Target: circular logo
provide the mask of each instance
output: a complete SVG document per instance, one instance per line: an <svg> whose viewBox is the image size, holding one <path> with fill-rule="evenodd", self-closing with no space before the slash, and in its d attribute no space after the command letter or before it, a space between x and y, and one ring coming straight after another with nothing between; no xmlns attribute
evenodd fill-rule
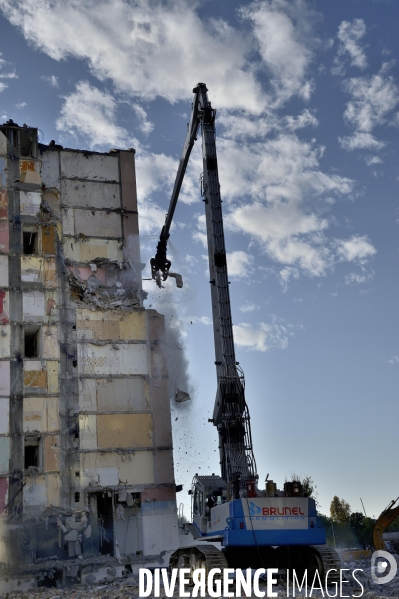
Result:
<svg viewBox="0 0 399 599"><path fill-rule="evenodd" d="M388 551L379 550L374 552L371 558L371 576L373 581L378 584L384 584L388 583L393 580L397 572L397 563L395 559Z"/></svg>

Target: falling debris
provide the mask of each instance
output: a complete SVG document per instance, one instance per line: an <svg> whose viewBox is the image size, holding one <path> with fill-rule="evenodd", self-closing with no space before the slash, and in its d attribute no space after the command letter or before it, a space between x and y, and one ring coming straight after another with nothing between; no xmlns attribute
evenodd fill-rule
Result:
<svg viewBox="0 0 399 599"><path fill-rule="evenodd" d="M191 400L190 394L179 389L176 389L175 396L175 401L179 403L185 402L186 401Z"/></svg>

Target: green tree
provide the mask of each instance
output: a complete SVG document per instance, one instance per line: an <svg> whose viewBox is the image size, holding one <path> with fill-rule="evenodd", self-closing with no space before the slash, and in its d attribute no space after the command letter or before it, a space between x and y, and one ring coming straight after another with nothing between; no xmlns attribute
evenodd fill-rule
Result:
<svg viewBox="0 0 399 599"><path fill-rule="evenodd" d="M345 500L337 498L339 496L334 496L330 506L330 515L334 522L341 524L347 524L349 520L351 513L351 509L349 504Z"/></svg>

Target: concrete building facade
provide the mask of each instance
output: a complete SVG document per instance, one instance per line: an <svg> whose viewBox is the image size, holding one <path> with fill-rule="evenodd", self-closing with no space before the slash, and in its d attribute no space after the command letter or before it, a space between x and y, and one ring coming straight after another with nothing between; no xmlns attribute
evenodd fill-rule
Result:
<svg viewBox="0 0 399 599"><path fill-rule="evenodd" d="M0 513L0 560L7 574L17 571L32 583L55 585L75 578L100 577L101 564L134 569L135 564L159 559L163 552L177 546L178 537L167 365L163 354L164 320L156 311L143 309L134 150L112 150L106 154L65 149L52 143L46 147L37 142L37 129L17 126L11 120L0 127ZM50 571L47 561L53 559Z"/></svg>

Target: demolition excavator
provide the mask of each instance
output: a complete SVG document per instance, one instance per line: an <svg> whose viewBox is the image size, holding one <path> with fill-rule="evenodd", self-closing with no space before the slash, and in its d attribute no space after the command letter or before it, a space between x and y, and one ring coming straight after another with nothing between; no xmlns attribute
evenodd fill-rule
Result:
<svg viewBox="0 0 399 599"><path fill-rule="evenodd" d="M174 276L179 287L183 283L170 271L171 263L167 256L167 246L173 217L191 151L200 128L202 137L203 173L201 180L201 193L205 206L217 382L217 389L212 422L218 430L221 475L195 475L190 493L192 500L192 522L188 525L195 539L202 543L178 549L170 557L170 567L209 570L213 568L259 568L276 567L280 569L295 568L297 573L306 569L308 573L318 571L322 578L330 570L329 583L339 579L341 564L338 554L326 544L326 533L318 520L314 498L306 497L300 481L286 482L283 490L278 490L274 482L267 479L264 489L260 489L252 442L249 411L246 403L244 374L236 360L231 313L229 286L216 148L215 110L208 99L207 86L200 82L193 90L194 96L190 119L166 219L160 235L156 255L151 261L152 277L160 287L169 276ZM221 550L214 546L214 542L221 543Z"/></svg>

